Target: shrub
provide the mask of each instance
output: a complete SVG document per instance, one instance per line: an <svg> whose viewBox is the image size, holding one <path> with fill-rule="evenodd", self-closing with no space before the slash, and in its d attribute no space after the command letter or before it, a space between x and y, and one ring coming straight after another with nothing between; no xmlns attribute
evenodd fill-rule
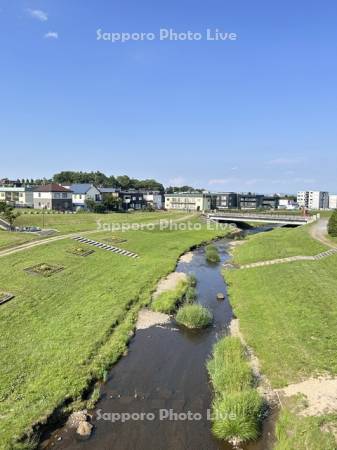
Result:
<svg viewBox="0 0 337 450"><path fill-rule="evenodd" d="M200 305L195 304L191 305L188 304L181 307L178 312L176 317L176 321L180 324L192 329L199 328L204 328L208 326L212 322L213 318L212 313L206 308Z"/></svg>
<svg viewBox="0 0 337 450"><path fill-rule="evenodd" d="M206 248L206 260L211 263L216 263L220 262L220 258L218 250L214 245L208 245Z"/></svg>
<svg viewBox="0 0 337 450"><path fill-rule="evenodd" d="M332 214L329 220L328 225L328 231L329 235L333 237L337 237L337 210L335 210Z"/></svg>
<svg viewBox="0 0 337 450"><path fill-rule="evenodd" d="M213 422L212 429L213 433L217 438L229 441L234 440L242 442L250 440L254 440L258 438L260 431L261 413L263 404L262 399L256 390L251 389L240 392L233 392L223 397L219 396L215 398L212 407L212 416Z"/></svg>

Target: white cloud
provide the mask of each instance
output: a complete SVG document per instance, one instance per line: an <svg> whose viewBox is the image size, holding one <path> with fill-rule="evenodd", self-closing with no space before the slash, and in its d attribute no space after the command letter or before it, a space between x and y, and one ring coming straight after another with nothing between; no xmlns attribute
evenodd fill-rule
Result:
<svg viewBox="0 0 337 450"><path fill-rule="evenodd" d="M28 9L27 11L30 16L31 17L42 22L44 22L48 20L48 14L45 12L41 10L36 9L34 10L32 9Z"/></svg>
<svg viewBox="0 0 337 450"><path fill-rule="evenodd" d="M58 39L59 36L57 32L50 32L52 31L48 32L44 35L44 38L49 39Z"/></svg>
<svg viewBox="0 0 337 450"><path fill-rule="evenodd" d="M209 185L221 185L225 184L234 183L238 181L238 179L234 178L223 178L219 179L210 179L208 182Z"/></svg>
<svg viewBox="0 0 337 450"><path fill-rule="evenodd" d="M303 158L296 157L294 158L278 158L268 161L269 166L270 165L279 166L284 166L296 164L303 162Z"/></svg>

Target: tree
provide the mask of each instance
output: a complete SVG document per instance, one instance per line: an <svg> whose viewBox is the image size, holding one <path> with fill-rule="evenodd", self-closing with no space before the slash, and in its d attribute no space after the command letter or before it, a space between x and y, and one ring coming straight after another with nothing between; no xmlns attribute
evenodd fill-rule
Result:
<svg viewBox="0 0 337 450"><path fill-rule="evenodd" d="M7 207L7 204L5 202L1 201L0 204L0 213L3 213Z"/></svg>
<svg viewBox="0 0 337 450"><path fill-rule="evenodd" d="M15 220L19 217L20 213L14 211L14 208L8 205L7 204L2 214L4 218L10 225L11 229L14 227Z"/></svg>
<svg viewBox="0 0 337 450"><path fill-rule="evenodd" d="M112 196L109 196L104 199L103 204L105 208L105 210L110 211L116 211L120 210L121 204L122 204L122 200L120 198Z"/></svg>
<svg viewBox="0 0 337 450"><path fill-rule="evenodd" d="M334 210L334 211L331 216L328 223L328 231L329 235L333 237L337 237L337 210Z"/></svg>
<svg viewBox="0 0 337 450"><path fill-rule="evenodd" d="M90 199L85 199L85 204L87 208L90 212L93 212L96 204L94 200Z"/></svg>

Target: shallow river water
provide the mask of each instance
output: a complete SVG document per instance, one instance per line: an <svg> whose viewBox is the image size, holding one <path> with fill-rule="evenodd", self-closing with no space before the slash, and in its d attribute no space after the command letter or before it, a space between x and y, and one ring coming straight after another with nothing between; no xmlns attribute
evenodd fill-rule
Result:
<svg viewBox="0 0 337 450"><path fill-rule="evenodd" d="M191 262L179 262L176 268L177 272L193 273L197 279L198 302L206 306L212 310L214 317L213 325L205 330L195 332L180 328L174 322L137 331L129 346L129 352L111 370L108 381L102 387L102 395L93 414L94 431L90 440L83 440L73 432L63 429L49 441L47 448L89 450L230 450L232 446L217 440L211 435L211 423L208 416L212 399L212 392L206 369L206 362L217 339L228 332L228 327L232 318L232 311L226 292L226 286L221 272L222 264L229 259L227 240L220 240L215 243L220 252L221 264L211 265L206 262L204 247L194 250ZM271 420L265 422L262 438L257 442L243 446L243 450L270 450L272 441ZM117 421L103 420L102 415L112 418L112 413L146 413L144 420ZM218 301L215 296L219 292L226 293L225 301ZM178 413L183 413L179 420L175 420ZM190 414L190 421L185 415Z"/></svg>

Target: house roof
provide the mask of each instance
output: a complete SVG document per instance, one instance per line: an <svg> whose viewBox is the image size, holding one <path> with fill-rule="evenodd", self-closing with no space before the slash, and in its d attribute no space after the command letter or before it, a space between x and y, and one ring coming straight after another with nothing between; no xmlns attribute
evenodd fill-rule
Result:
<svg viewBox="0 0 337 450"><path fill-rule="evenodd" d="M36 190L36 192L73 192L69 189L65 188L64 187L60 185L55 183L50 183L52 184L43 185L39 186Z"/></svg>
<svg viewBox="0 0 337 450"><path fill-rule="evenodd" d="M99 188L99 191L102 193L113 193L117 191L117 189L116 188L108 187L106 188Z"/></svg>
<svg viewBox="0 0 337 450"><path fill-rule="evenodd" d="M86 194L90 189L93 185L89 183L83 183L81 184L74 184L70 186L70 190L75 194Z"/></svg>

